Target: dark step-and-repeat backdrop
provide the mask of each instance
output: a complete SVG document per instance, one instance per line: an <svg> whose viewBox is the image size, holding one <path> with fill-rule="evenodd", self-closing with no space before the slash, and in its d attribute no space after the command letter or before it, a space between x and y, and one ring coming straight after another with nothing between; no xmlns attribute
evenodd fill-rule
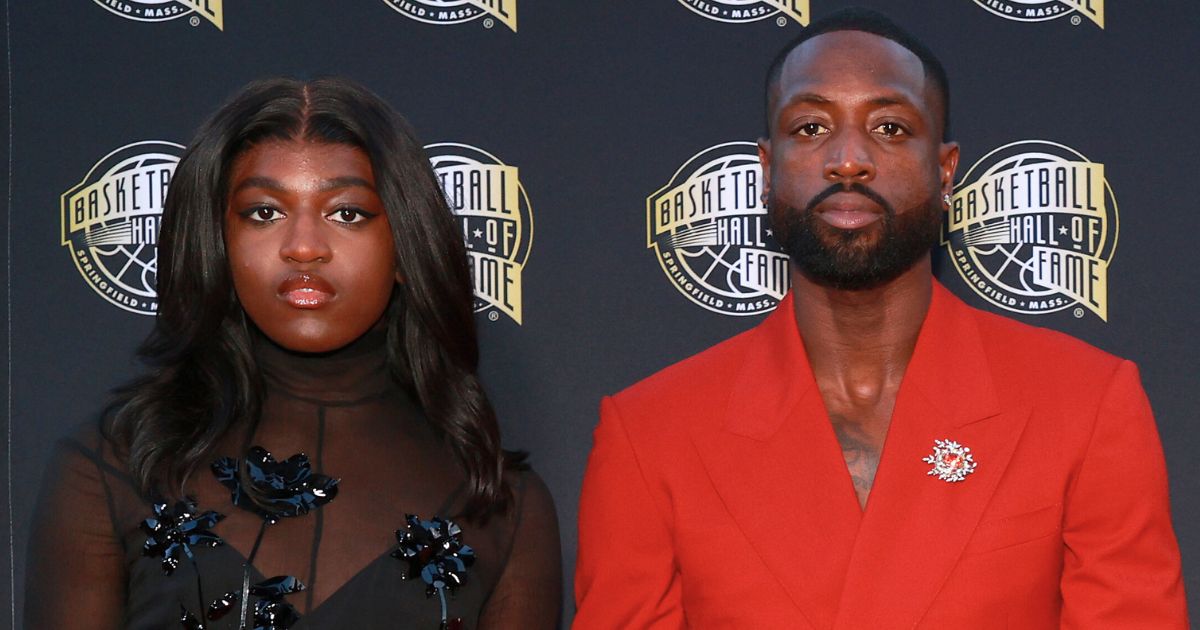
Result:
<svg viewBox="0 0 1200 630"><path fill-rule="evenodd" d="M526 449L553 492L562 524L565 575L572 572L579 488L600 398L760 321L788 289L787 262L771 245L758 196L759 169L753 143L763 129L763 73L776 51L815 18L852 3L835 0L13 0L7 4L11 124L9 209L9 416L4 557L2 626L19 627L30 515L50 446L70 427L96 414L110 389L139 372L132 352L151 326L155 310L156 239L163 193L175 162L200 121L241 85L259 77L345 75L370 86L413 121L436 169L469 184L504 186L506 193L460 195L459 211L472 217L464 234L474 263L484 376L509 446ZM952 212L935 263L939 279L971 304L1033 324L1058 329L1137 362L1156 412L1170 470L1174 514L1193 609L1200 608L1200 412L1200 345L1196 323L1200 302L1200 203L1197 199L1200 10L1195 3L1118 0L858 0L888 13L932 46L948 67L953 93L953 135L963 146L956 205L983 203L997 183L1017 180L1028 199L988 213ZM658 198L721 189L722 203L687 227L650 212ZM72 211L106 189L128 201L101 217ZM715 232L717 246L660 237L682 227Z"/></svg>

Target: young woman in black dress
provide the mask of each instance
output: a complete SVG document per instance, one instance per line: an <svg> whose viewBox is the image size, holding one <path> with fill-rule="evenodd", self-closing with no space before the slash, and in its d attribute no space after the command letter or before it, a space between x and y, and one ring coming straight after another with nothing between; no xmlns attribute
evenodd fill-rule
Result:
<svg viewBox="0 0 1200 630"><path fill-rule="evenodd" d="M461 236L421 146L404 120L368 90L338 78L306 82L278 79L249 84L206 123L177 165L165 204L158 259L159 310L153 331L141 350L149 374L119 390L116 401L96 422L60 442L35 518L28 564L26 626L34 629L295 628L554 628L561 597L559 545L554 505L542 481L523 464L522 456L502 449L494 412L479 382L469 266Z"/></svg>

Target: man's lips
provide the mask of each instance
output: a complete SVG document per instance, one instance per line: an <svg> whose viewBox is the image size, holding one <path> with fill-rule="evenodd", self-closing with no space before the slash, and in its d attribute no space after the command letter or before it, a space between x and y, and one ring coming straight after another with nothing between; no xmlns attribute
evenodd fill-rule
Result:
<svg viewBox="0 0 1200 630"><path fill-rule="evenodd" d="M883 216L882 210L872 201L864 196L851 193L838 193L819 203L815 209L816 215L833 227L845 230L858 229L880 220Z"/></svg>
<svg viewBox="0 0 1200 630"><path fill-rule="evenodd" d="M329 302L336 296L336 292L332 285L318 275L311 273L303 272L289 275L279 286L277 290L277 295L292 307L304 309L312 309L319 308Z"/></svg>

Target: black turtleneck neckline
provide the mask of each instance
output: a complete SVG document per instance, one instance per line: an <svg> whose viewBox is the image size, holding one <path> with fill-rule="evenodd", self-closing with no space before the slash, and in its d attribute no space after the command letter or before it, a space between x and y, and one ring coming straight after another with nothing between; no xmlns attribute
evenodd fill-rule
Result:
<svg viewBox="0 0 1200 630"><path fill-rule="evenodd" d="M254 355L268 388L289 396L323 404L350 404L374 398L399 388L388 368L387 333L385 326L377 326L346 346L339 349L323 353L305 353L292 351L280 346L256 330L254 336Z"/></svg>

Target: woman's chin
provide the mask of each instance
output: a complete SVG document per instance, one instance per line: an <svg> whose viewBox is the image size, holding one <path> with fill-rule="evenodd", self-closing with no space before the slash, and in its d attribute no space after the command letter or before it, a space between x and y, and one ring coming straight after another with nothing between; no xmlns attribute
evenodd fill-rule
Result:
<svg viewBox="0 0 1200 630"><path fill-rule="evenodd" d="M314 354L333 352L347 346L367 331L362 331L358 334L338 326L311 325L315 322L305 322L310 325L281 327L274 329L259 327L267 338L277 345L286 350L299 353Z"/></svg>

